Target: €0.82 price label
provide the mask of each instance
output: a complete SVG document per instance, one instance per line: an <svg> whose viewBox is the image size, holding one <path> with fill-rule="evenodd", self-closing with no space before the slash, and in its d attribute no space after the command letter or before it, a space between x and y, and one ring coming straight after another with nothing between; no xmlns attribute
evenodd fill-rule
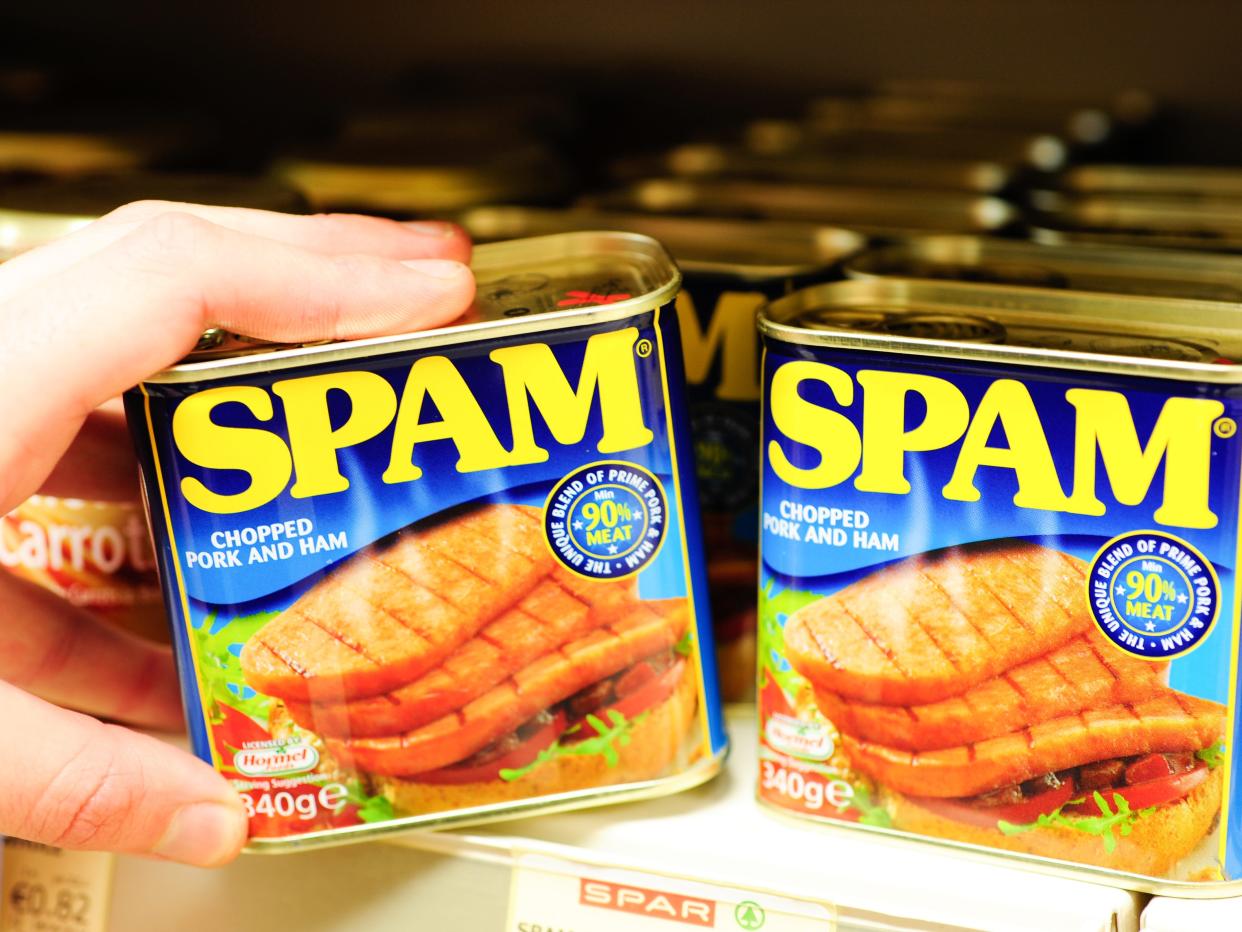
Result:
<svg viewBox="0 0 1242 932"><path fill-rule="evenodd" d="M64 851L13 839L0 840L0 932L106 932L114 861L114 856L106 853Z"/></svg>
<svg viewBox="0 0 1242 932"><path fill-rule="evenodd" d="M704 929L737 932L835 932L837 925L835 908L827 903L792 899L743 888L705 883L667 875L599 866L532 854L519 855L514 867L506 932L671 932Z"/></svg>

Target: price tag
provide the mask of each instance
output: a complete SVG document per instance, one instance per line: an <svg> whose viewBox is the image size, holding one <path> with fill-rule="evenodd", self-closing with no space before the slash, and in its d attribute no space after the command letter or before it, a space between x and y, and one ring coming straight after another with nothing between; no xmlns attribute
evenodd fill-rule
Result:
<svg viewBox="0 0 1242 932"><path fill-rule="evenodd" d="M734 932L836 932L836 907L827 903L787 898L741 887L715 885L668 875L611 868L532 854L518 855L513 872L506 932L670 932L706 929Z"/></svg>
<svg viewBox="0 0 1242 932"><path fill-rule="evenodd" d="M4 839L2 843L2 868L0 872L0 932L106 932L114 857L108 853L64 851L14 839Z"/></svg>

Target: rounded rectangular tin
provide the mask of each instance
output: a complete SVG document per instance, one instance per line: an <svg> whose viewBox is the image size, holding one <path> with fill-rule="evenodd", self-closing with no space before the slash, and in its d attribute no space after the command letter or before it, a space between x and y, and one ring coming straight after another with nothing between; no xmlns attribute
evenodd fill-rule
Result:
<svg viewBox="0 0 1242 932"><path fill-rule="evenodd" d="M1237 345L1239 325L1231 305L876 278L818 286L773 303L761 313L764 359L759 708L761 727L759 799L781 813L1017 861L1037 869L1170 896L1234 896L1242 886L1242 790L1238 783L1239 488L1242 468L1236 425L1242 411L1238 366L1006 345L1003 327L1034 322L1077 333L1106 325L1152 339L1191 340L1215 330L1214 348ZM919 337L952 324L955 340ZM910 315L927 315L925 331L911 325Z"/></svg>
<svg viewBox="0 0 1242 932"><path fill-rule="evenodd" d="M613 192L583 197L578 203L594 209L677 215L730 217L839 224L871 236L895 236L932 231L979 232L1004 229L1019 219L1015 207L998 198L957 191L871 188L866 186L791 184L778 182L726 179L659 178L646 180Z"/></svg>
<svg viewBox="0 0 1242 932"><path fill-rule="evenodd" d="M627 234L586 233L483 246L475 253L479 292L470 321L424 334L255 352L182 364L138 386L125 398L151 512L193 747L234 782L252 815L252 850L288 850L355 840L415 827L461 824L676 791L714 775L725 750L689 441L676 310L677 269L655 241Z"/></svg>
<svg viewBox="0 0 1242 932"><path fill-rule="evenodd" d="M931 235L875 247L848 259L843 269L849 278L901 278L958 281L985 284L1166 297L1180 299L1242 302L1242 261L1195 251L1152 250L1084 244L1070 247L973 236Z"/></svg>

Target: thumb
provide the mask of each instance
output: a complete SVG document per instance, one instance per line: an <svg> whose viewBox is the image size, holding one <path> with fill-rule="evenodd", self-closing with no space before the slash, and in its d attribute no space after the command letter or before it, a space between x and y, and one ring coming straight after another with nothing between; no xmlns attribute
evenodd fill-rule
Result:
<svg viewBox="0 0 1242 932"><path fill-rule="evenodd" d="M200 866L215 866L231 860L246 842L248 821L242 803L229 784L208 765L156 739L47 704L0 681L0 737L6 752L0 756L0 835L10 835L61 848L146 854Z"/></svg>

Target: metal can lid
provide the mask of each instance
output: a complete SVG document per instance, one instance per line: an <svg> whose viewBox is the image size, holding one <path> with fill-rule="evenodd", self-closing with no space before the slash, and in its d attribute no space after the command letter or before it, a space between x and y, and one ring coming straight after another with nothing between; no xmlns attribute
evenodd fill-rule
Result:
<svg viewBox="0 0 1242 932"><path fill-rule="evenodd" d="M917 279L937 279L1075 290L1242 303L1242 262L1234 257L1187 250L1155 250L1096 243L1071 246L999 238L955 235L928 235L874 247L848 258L843 271L851 278L890 277Z"/></svg>
<svg viewBox="0 0 1242 932"><path fill-rule="evenodd" d="M639 234L607 232L577 232L483 245L475 249L472 264L477 284L475 301L463 316L445 326L426 331L359 340L297 344L274 344L217 330L209 330L182 363L147 380L151 382L183 382L208 377L285 368L312 362L361 358L412 349L433 347L624 318L671 302L680 288L680 272L659 242Z"/></svg>
<svg viewBox="0 0 1242 932"><path fill-rule="evenodd" d="M872 278L829 283L806 288L767 304L760 313L760 328L766 335L791 342L1029 365L1107 370L1216 382L1242 382L1242 367L1230 361L1242 357L1242 330L1236 305L1214 302L1150 298L898 278Z"/></svg>

